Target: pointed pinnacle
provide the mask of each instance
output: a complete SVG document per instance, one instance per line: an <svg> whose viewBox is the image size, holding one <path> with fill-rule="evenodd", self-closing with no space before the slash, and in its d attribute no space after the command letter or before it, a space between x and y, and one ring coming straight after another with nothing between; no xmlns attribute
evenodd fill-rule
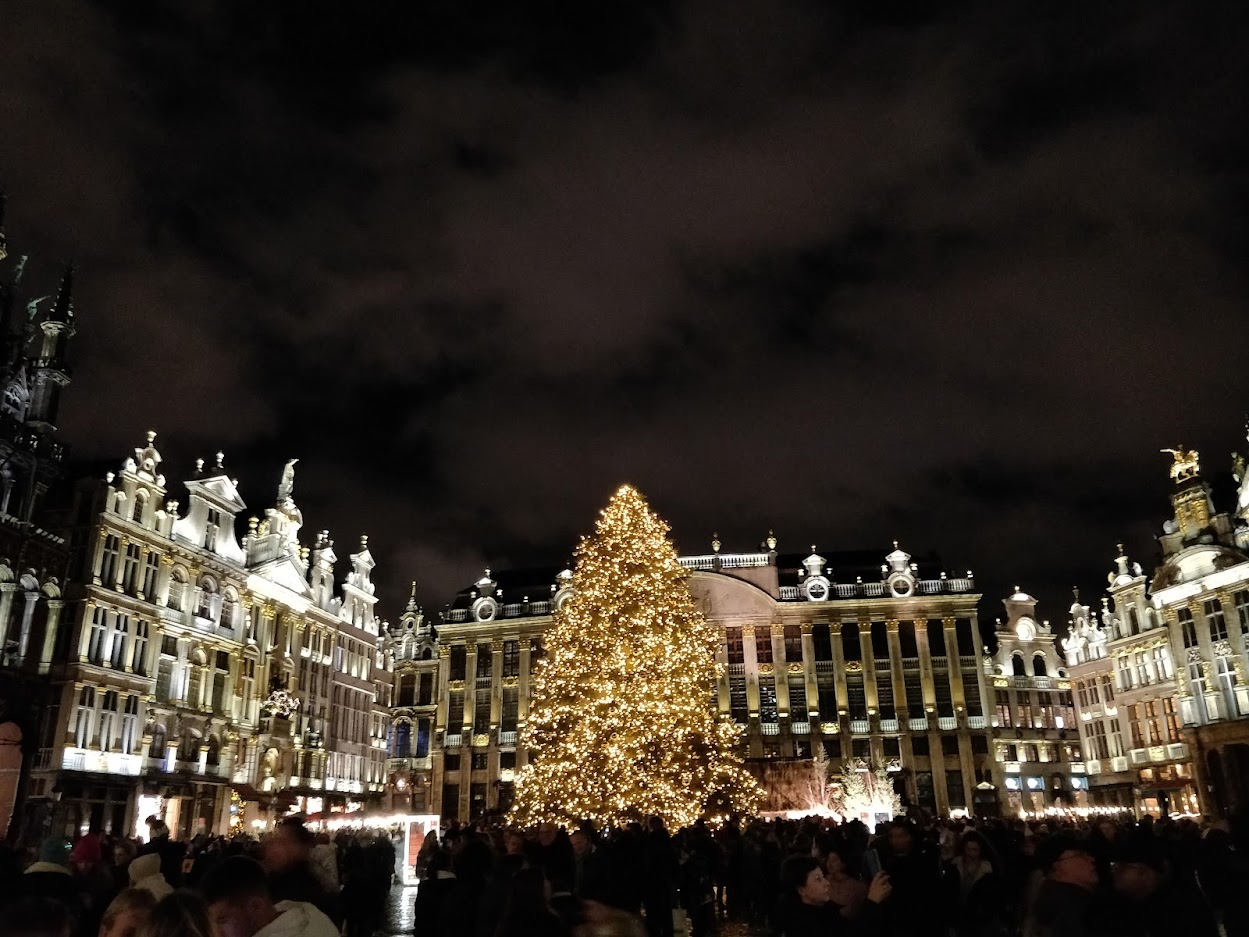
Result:
<svg viewBox="0 0 1249 937"><path fill-rule="evenodd" d="M69 324L73 318L72 294L75 269L75 263L71 260L68 264L63 275L54 307L49 318L53 321Z"/></svg>

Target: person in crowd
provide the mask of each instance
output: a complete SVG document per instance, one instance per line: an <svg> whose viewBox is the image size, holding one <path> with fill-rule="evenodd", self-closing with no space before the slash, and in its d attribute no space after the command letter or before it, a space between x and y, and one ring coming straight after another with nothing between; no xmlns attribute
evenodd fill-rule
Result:
<svg viewBox="0 0 1249 937"><path fill-rule="evenodd" d="M263 866L246 856L235 856L223 860L206 873L201 885L209 916L219 937L338 937L340 928L312 903L288 900L274 901L270 891L270 879Z"/></svg>
<svg viewBox="0 0 1249 937"><path fill-rule="evenodd" d="M312 868L311 857L316 838L298 818L291 818L279 822L263 843L263 864L269 875L269 889L275 901L303 902L313 904L332 920L341 921L341 916L335 896L328 895L318 882Z"/></svg>
<svg viewBox="0 0 1249 937"><path fill-rule="evenodd" d="M573 891L579 898L597 900L603 896L604 890L601 862L597 847L594 841L592 831L579 827L570 834L570 841L574 858Z"/></svg>
<svg viewBox="0 0 1249 937"><path fill-rule="evenodd" d="M133 887L149 892L158 901L164 898L174 890L171 884L167 880L162 870L161 857L155 853L146 853L135 858L130 864L128 871L130 883Z"/></svg>
<svg viewBox="0 0 1249 937"><path fill-rule="evenodd" d="M1092 920L1098 877L1096 858L1088 844L1081 840L1064 836L1045 843L1037 864L1045 876L1025 921L1023 937L1092 937L1098 933Z"/></svg>
<svg viewBox="0 0 1249 937"><path fill-rule="evenodd" d="M339 851L326 832L315 835L315 842L310 855L310 864L315 877L322 890L328 895L337 895L341 889L339 873Z"/></svg>
<svg viewBox="0 0 1249 937"><path fill-rule="evenodd" d="M650 937L673 937L674 925L674 896L677 874L677 858L671 842L671 837L661 817L653 816L649 819L644 840L642 874L642 900L647 930Z"/></svg>
<svg viewBox="0 0 1249 937"><path fill-rule="evenodd" d="M113 843L109 852L110 861L108 869L115 891L119 892L130 886L129 871L129 866L138 853L138 849L135 843L126 839L117 839Z"/></svg>
<svg viewBox="0 0 1249 937"><path fill-rule="evenodd" d="M76 925L84 916L86 909L84 898L69 868L70 847L62 837L50 836L41 844L38 860L25 869L19 886L22 897L48 899L65 907Z"/></svg>
<svg viewBox="0 0 1249 937"><path fill-rule="evenodd" d="M947 866L949 903L953 909L954 933L959 937L988 937L1001 931L1002 887L993 864L987 854L988 846L984 838L974 830L968 830L960 839L957 853Z"/></svg>
<svg viewBox="0 0 1249 937"><path fill-rule="evenodd" d="M881 867L888 875L893 894L886 916L886 930L893 937L925 937L944 933L947 909L941 899L939 867L935 851L920 842L916 827L908 821L898 820L889 825L883 841L878 838L877 847Z"/></svg>
<svg viewBox="0 0 1249 937"><path fill-rule="evenodd" d="M1093 913L1097 932L1115 937L1158 937L1183 933L1188 937L1216 937L1218 929L1213 915L1193 880L1186 876L1172 876L1165 855L1156 840L1138 834L1120 845L1111 866L1112 887L1106 900Z"/></svg>
<svg viewBox="0 0 1249 937"><path fill-rule="evenodd" d="M839 907L842 917L854 918L862 908L867 899L868 885L852 873L850 860L851 848L843 842L836 842L829 845L826 852L819 846L815 847L822 853L823 860L821 864L829 884L831 901Z"/></svg>
<svg viewBox="0 0 1249 937"><path fill-rule="evenodd" d="M507 901L501 918L493 933L493 937L566 937L567 931L560 917L549 905L547 895L547 882L542 868L526 867L515 873L512 877Z"/></svg>
<svg viewBox="0 0 1249 937"><path fill-rule="evenodd" d="M833 902L828 880L817 859L808 854L796 854L785 859L780 868L781 892L777 906L776 921L783 937L830 937L851 933L867 933L883 923L875 910L889 898L892 891L887 873L878 872L870 884L864 911L853 921L842 916L840 907Z"/></svg>
<svg viewBox="0 0 1249 937"><path fill-rule="evenodd" d="M147 923L158 901L150 891L132 887L123 889L108 905L102 917L98 933L99 937L136 937Z"/></svg>
<svg viewBox="0 0 1249 937"><path fill-rule="evenodd" d="M210 921L207 904L201 896L189 890L180 889L170 893L157 902L144 926L139 932L138 937L222 937Z"/></svg>
<svg viewBox="0 0 1249 937"><path fill-rule="evenodd" d="M146 823L149 833L148 842L139 850L140 854L157 854L160 858L160 871L171 887L178 887L182 882L182 868L186 850L183 844L173 841L168 825L156 815L147 818Z"/></svg>
<svg viewBox="0 0 1249 937"><path fill-rule="evenodd" d="M0 915L0 937L73 937L75 923L64 903L45 897L25 897L6 907L3 915Z"/></svg>

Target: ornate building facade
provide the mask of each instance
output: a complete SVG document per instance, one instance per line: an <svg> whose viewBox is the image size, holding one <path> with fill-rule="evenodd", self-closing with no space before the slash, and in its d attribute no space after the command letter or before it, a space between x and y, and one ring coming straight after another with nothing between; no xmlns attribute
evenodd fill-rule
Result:
<svg viewBox="0 0 1249 937"><path fill-rule="evenodd" d="M1006 807L1012 812L1041 813L1052 807L1082 807L1088 803L1088 783L1076 722L1071 680L1058 657L1050 624L1036 617L1036 599L1018 589L1003 602L1008 618L995 623L997 649L992 676L993 710L992 722L998 734L996 753L1003 765Z"/></svg>
<svg viewBox="0 0 1249 937"><path fill-rule="evenodd" d="M723 675L716 690L719 709L744 726L745 755L766 773L766 765L809 758L822 745L836 764L861 759L895 768L898 787L911 802L938 813L997 811L1002 780L987 710L987 671L976 608L979 597L971 577L951 577L934 562L917 562L896 546L891 553L779 554L772 536L758 553L722 554L717 540L710 554L680 558L690 573L688 585L706 618L721 629ZM431 758L432 808L446 817L465 819L508 807L514 775L527 756L516 740L528 713L530 672L543 653L542 639L554 613L571 594L571 571L491 571L455 597L438 631L437 705Z"/></svg>
<svg viewBox="0 0 1249 937"><path fill-rule="evenodd" d="M1095 798L1155 813L1222 812L1245 805L1249 780L1249 684L1246 680L1246 635L1249 631L1249 484L1242 459L1236 458L1237 504L1234 514L1216 512L1209 487L1201 477L1197 453L1179 449L1172 451L1173 513L1159 538L1162 562L1150 578L1120 548L1099 622L1083 606L1074 605L1071 633L1063 645L1077 688L1081 734Z"/></svg>
<svg viewBox="0 0 1249 937"><path fill-rule="evenodd" d="M432 751L439 692L440 659L433 628L416 602L416 585L414 581L410 598L396 626L389 629L384 640L384 651L393 665L392 705L387 768L387 807L392 814L425 814L430 812L433 799Z"/></svg>
<svg viewBox="0 0 1249 937"><path fill-rule="evenodd" d="M310 812L340 808L382 793L386 710L383 689L390 681L380 643L381 624L373 613L372 557L363 541L339 590L335 590L333 543L322 531L312 552L298 542L303 518L293 498L294 462L287 464L275 501L263 520L252 518L240 543L235 520L246 508L219 452L211 468L200 461L186 484L186 504L170 499L153 432L144 445L101 481L85 480L76 491L70 534L74 569L50 665L56 705L46 711L31 783L33 799L50 804L55 829L98 828L131 835L151 813L163 816L177 836L224 829L243 819L237 802L278 809L295 804Z"/></svg>
<svg viewBox="0 0 1249 937"><path fill-rule="evenodd" d="M9 821L24 814L25 793L36 752L39 713L47 707L51 656L63 607L62 593L69 557L68 544L46 517L45 496L62 475L67 450L56 429L61 395L70 382L69 345L74 333L73 268L65 269L54 298L31 293L25 256L9 258L5 227L5 196L0 192L0 840L19 833L23 824Z"/></svg>

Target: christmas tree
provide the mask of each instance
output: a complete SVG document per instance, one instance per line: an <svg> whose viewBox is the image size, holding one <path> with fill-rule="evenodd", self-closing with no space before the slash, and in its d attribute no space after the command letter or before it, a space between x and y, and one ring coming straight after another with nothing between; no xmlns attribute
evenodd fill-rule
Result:
<svg viewBox="0 0 1249 937"><path fill-rule="evenodd" d="M547 820L572 824L586 819L611 826L657 814L672 828L688 825L701 817L754 811L761 793L735 751L741 732L733 722L717 715L714 697L719 636L696 609L664 521L651 511L639 491L621 486L600 515L594 534L581 540L573 578L574 594L555 615L545 640L547 655L534 670L531 692L532 706L520 740L533 756L518 777L511 820L523 826Z"/></svg>

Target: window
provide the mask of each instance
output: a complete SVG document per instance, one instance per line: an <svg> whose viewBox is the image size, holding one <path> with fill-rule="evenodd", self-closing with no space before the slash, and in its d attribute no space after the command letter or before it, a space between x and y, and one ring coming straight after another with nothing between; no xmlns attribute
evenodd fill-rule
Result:
<svg viewBox="0 0 1249 937"><path fill-rule="evenodd" d="M456 644L451 647L449 661L449 679L463 681L466 677L466 647L462 644Z"/></svg>
<svg viewBox="0 0 1249 937"><path fill-rule="evenodd" d="M1191 611L1187 608L1181 608L1177 610L1177 618L1181 631L1185 648L1193 648L1198 646L1198 641L1195 624Z"/></svg>
<svg viewBox="0 0 1249 937"><path fill-rule="evenodd" d="M1201 662L1193 661L1188 665L1189 680L1194 698L1194 705L1198 711L1200 722L1204 722L1208 719L1205 696L1207 690L1206 679Z"/></svg>
<svg viewBox="0 0 1249 937"><path fill-rule="evenodd" d="M862 674L848 674L846 680L849 716L853 719L867 719L865 690Z"/></svg>
<svg viewBox="0 0 1249 937"><path fill-rule="evenodd" d="M1147 665L1147 656L1145 652L1139 651L1134 654L1137 684L1141 686L1147 685L1151 682L1149 668Z"/></svg>
<svg viewBox="0 0 1249 937"><path fill-rule="evenodd" d="M430 720L422 718L418 720L417 725L418 725L415 757L424 758L429 755L430 727Z"/></svg>
<svg viewBox="0 0 1249 937"><path fill-rule="evenodd" d="M219 620L218 624L220 628L231 630L234 628L237 608L237 603L232 593L228 592L223 595Z"/></svg>
<svg viewBox="0 0 1249 937"><path fill-rule="evenodd" d="M858 622L843 622L841 628L843 660L848 661L860 661L862 657L862 652Z"/></svg>
<svg viewBox="0 0 1249 937"><path fill-rule="evenodd" d="M210 620L214 618L214 610L216 594L216 583L211 579L206 577L200 581L199 598L195 614L198 618Z"/></svg>
<svg viewBox="0 0 1249 937"><path fill-rule="evenodd" d="M1129 659L1126 655L1122 655L1117 658L1117 666L1118 688L1120 692L1131 689L1133 686L1132 671Z"/></svg>
<svg viewBox="0 0 1249 937"><path fill-rule="evenodd" d="M1088 704L1092 706L1099 705L1101 701L1098 681L1092 678L1087 685Z"/></svg>
<svg viewBox="0 0 1249 937"><path fill-rule="evenodd" d="M1162 741L1162 735L1156 702L1152 701L1146 701L1143 705L1148 741L1150 745L1159 745Z"/></svg>
<svg viewBox="0 0 1249 937"><path fill-rule="evenodd" d="M757 663L772 663L773 659L770 628L763 626L757 626L755 629L755 643L756 659Z"/></svg>
<svg viewBox="0 0 1249 937"><path fill-rule="evenodd" d="M130 543L126 548L121 587L123 591L129 594L133 594L138 590L139 580L138 575L140 564L140 558L141 546L137 543Z"/></svg>
<svg viewBox="0 0 1249 937"><path fill-rule="evenodd" d="M1174 696L1163 697L1162 703L1167 733L1167 740L1174 743L1180 741L1181 737L1180 725L1175 704Z"/></svg>
<svg viewBox="0 0 1249 937"><path fill-rule="evenodd" d="M489 732L491 703L490 694L484 691L475 692L473 730L474 734L484 734Z"/></svg>
<svg viewBox="0 0 1249 937"><path fill-rule="evenodd" d="M141 675L147 675L147 653L150 631L150 623L141 619L136 622L131 665L134 673Z"/></svg>
<svg viewBox="0 0 1249 937"><path fill-rule="evenodd" d="M936 710L939 717L952 717L954 713L950 675L944 670L934 670L933 677Z"/></svg>
<svg viewBox="0 0 1249 937"><path fill-rule="evenodd" d="M813 646L816 660L825 661L833 661L831 629L827 623L818 623L813 626Z"/></svg>
<svg viewBox="0 0 1249 937"><path fill-rule="evenodd" d="M900 651L903 658L918 658L918 651L916 630L919 626L920 622L905 622L899 626L899 637Z"/></svg>
<svg viewBox="0 0 1249 937"><path fill-rule="evenodd" d="M485 679L489 679L492 675L492 664L493 656L491 646L487 644L478 644L477 649L475 675L478 680Z"/></svg>
<svg viewBox="0 0 1249 937"><path fill-rule="evenodd" d="M204 547L209 550L214 551L216 550L218 531L221 525L222 518L220 512L210 507L207 512L207 520L205 530L205 536Z"/></svg>
<svg viewBox="0 0 1249 937"><path fill-rule="evenodd" d="M1216 682L1225 704L1227 717L1234 718L1239 714L1236 696L1237 676L1232 658L1225 656L1219 656L1216 660Z"/></svg>
<svg viewBox="0 0 1249 937"><path fill-rule="evenodd" d="M119 703L119 695L117 691L104 691L100 718L99 749L104 752L112 751L114 732L118 727L117 722Z"/></svg>
<svg viewBox="0 0 1249 937"><path fill-rule="evenodd" d="M85 749L90 746L91 738L92 718L95 706L95 689L91 687L84 687L79 693L76 717L75 736L76 748Z"/></svg>
<svg viewBox="0 0 1249 937"><path fill-rule="evenodd" d="M149 552L146 557L143 574L142 589L143 596L150 601L155 597L157 578L159 572L160 554L155 552Z"/></svg>
<svg viewBox="0 0 1249 937"><path fill-rule="evenodd" d="M1012 672L1014 676L1019 677L1026 676L1026 665L1022 654L1014 654L1012 657Z"/></svg>
<svg viewBox="0 0 1249 937"><path fill-rule="evenodd" d="M956 623L956 636L958 651L961 656L978 656L980 651L980 642L977 634L973 634L973 622L969 619L959 619Z"/></svg>
<svg viewBox="0 0 1249 937"><path fill-rule="evenodd" d="M1100 678L1102 699L1104 703L1108 705L1114 702L1113 680L1109 674L1103 674Z"/></svg>
<svg viewBox="0 0 1249 937"><path fill-rule="evenodd" d="M447 731L453 734L460 733L464 720L464 693L457 691L450 694L449 701Z"/></svg>
<svg viewBox="0 0 1249 937"><path fill-rule="evenodd" d="M502 677L518 677L520 672L519 647L519 640L506 640L503 645Z"/></svg>
<svg viewBox="0 0 1249 937"><path fill-rule="evenodd" d="M518 715L518 702L519 698L518 689L514 687L503 688L502 697L501 722L500 730L504 732L513 732L517 731Z"/></svg>
<svg viewBox="0 0 1249 937"><path fill-rule="evenodd" d="M729 627L725 629L726 654L728 664L744 664L744 646L741 628Z"/></svg>
<svg viewBox="0 0 1249 937"><path fill-rule="evenodd" d="M745 724L748 719L748 711L745 676L729 676L730 713L734 721Z"/></svg>
<svg viewBox="0 0 1249 937"><path fill-rule="evenodd" d="M101 567L100 577L103 584L111 586L115 583L118 570L118 561L120 549L120 538L113 534L108 534L105 538Z"/></svg>
<svg viewBox="0 0 1249 937"><path fill-rule="evenodd" d="M1228 629L1221 603L1217 598L1204 601L1203 609L1210 632L1210 638L1212 642L1224 641L1228 639Z"/></svg>
<svg viewBox="0 0 1249 937"><path fill-rule="evenodd" d="M182 612L187 581L183 572L179 569L175 569L171 577L167 605L172 610Z"/></svg>
<svg viewBox="0 0 1249 937"><path fill-rule="evenodd" d="M805 678L800 674L789 676L788 682L790 717L793 722L807 722L809 717L806 694Z"/></svg>
<svg viewBox="0 0 1249 937"><path fill-rule="evenodd" d="M88 659L91 663L99 665L103 663L104 646L107 627L106 611L103 607L96 605L93 610L90 631L88 650Z"/></svg>
<svg viewBox="0 0 1249 937"><path fill-rule="evenodd" d="M410 724L405 720L396 722L392 728L391 757L398 758L406 758L410 756Z"/></svg>
<svg viewBox="0 0 1249 937"><path fill-rule="evenodd" d="M124 754L134 754L137 750L140 738L138 729L139 723L139 697L130 694L126 699L125 712L122 718L121 743L120 751Z"/></svg>
<svg viewBox="0 0 1249 937"><path fill-rule="evenodd" d="M879 718L889 720L896 719L896 709L894 700L892 676L886 664L882 661L882 666L876 671L876 683Z"/></svg>
<svg viewBox="0 0 1249 937"><path fill-rule="evenodd" d="M767 723L777 723L778 716L774 676L760 676L759 681L760 707L760 721Z"/></svg>
<svg viewBox="0 0 1249 937"><path fill-rule="evenodd" d="M1024 691L1017 694L1018 708L1018 718L1017 725L1022 728L1032 728L1034 724L1033 719L1032 710L1031 693Z"/></svg>
<svg viewBox="0 0 1249 937"><path fill-rule="evenodd" d="M939 619L928 620L927 631L930 657L944 657L947 653L943 623Z"/></svg>
<svg viewBox="0 0 1249 937"><path fill-rule="evenodd" d="M927 734L916 734L912 736L912 751L915 756L920 756L927 757L930 753L929 740Z"/></svg>
<svg viewBox="0 0 1249 937"><path fill-rule="evenodd" d="M1127 716L1131 740L1131 747L1134 749L1139 749L1144 747L1144 741L1138 706L1134 704L1127 707Z"/></svg>
<svg viewBox="0 0 1249 937"><path fill-rule="evenodd" d="M1077 681L1075 685L1077 692L1080 707L1084 709L1088 708L1089 704L1088 688L1083 681Z"/></svg>
<svg viewBox="0 0 1249 937"><path fill-rule="evenodd" d="M968 716L983 716L983 706L979 683L977 678L978 670L963 668L961 674L964 691L964 699Z"/></svg>
<svg viewBox="0 0 1249 937"><path fill-rule="evenodd" d="M1046 661L1043 655L1035 655L1033 659L1034 675L1038 677L1046 677L1048 674Z"/></svg>
<svg viewBox="0 0 1249 937"><path fill-rule="evenodd" d="M432 701L433 675L429 673L421 673L418 677L418 687L416 704L422 706L430 705Z"/></svg>
<svg viewBox="0 0 1249 937"><path fill-rule="evenodd" d="M400 675L398 678L399 685L397 703L398 707L405 707L413 705L415 698L416 675L409 673Z"/></svg>
<svg viewBox="0 0 1249 937"><path fill-rule="evenodd" d="M224 651L218 651L215 656L215 672L213 676L213 683L211 693L211 703L214 713L225 713L225 691L229 676L230 664L230 655Z"/></svg>
<svg viewBox="0 0 1249 937"><path fill-rule="evenodd" d="M883 668L887 668L890 656L886 622L881 621L871 622L870 629L871 633L872 655L878 661Z"/></svg>
<svg viewBox="0 0 1249 937"><path fill-rule="evenodd" d="M1155 672L1161 680L1171 680L1174 676L1174 672L1169 649L1166 645L1153 648L1153 660Z"/></svg>
<svg viewBox="0 0 1249 937"><path fill-rule="evenodd" d="M924 705L923 701L921 675L919 669L906 669L904 673L904 684L906 699L906 704L910 718L920 718L924 716Z"/></svg>
<svg viewBox="0 0 1249 937"><path fill-rule="evenodd" d="M996 714L995 725L1002 728L1009 728L1013 726L1012 711L1009 695L1009 691L1002 689L995 690L995 702Z"/></svg>
<svg viewBox="0 0 1249 937"><path fill-rule="evenodd" d="M1110 733L1111 755L1114 757L1122 757L1124 752L1120 722L1117 718L1111 720L1110 727Z"/></svg>
<svg viewBox="0 0 1249 937"><path fill-rule="evenodd" d="M1128 611L1128 620L1129 634L1134 635L1139 634L1140 630L1138 613L1135 607L1130 607Z"/></svg>
<svg viewBox="0 0 1249 937"><path fill-rule="evenodd" d="M784 627L784 637L783 635L785 657L787 662L801 663L803 659L800 627L792 624Z"/></svg>
<svg viewBox="0 0 1249 937"><path fill-rule="evenodd" d="M1249 590L1240 590L1235 593L1233 598L1236 608L1239 627L1242 634L1249 635Z"/></svg>
<svg viewBox="0 0 1249 937"><path fill-rule="evenodd" d="M117 614L110 656L110 662L113 669L118 670L124 670L127 662L126 654L129 635L129 628L130 620L128 615L121 613Z"/></svg>

